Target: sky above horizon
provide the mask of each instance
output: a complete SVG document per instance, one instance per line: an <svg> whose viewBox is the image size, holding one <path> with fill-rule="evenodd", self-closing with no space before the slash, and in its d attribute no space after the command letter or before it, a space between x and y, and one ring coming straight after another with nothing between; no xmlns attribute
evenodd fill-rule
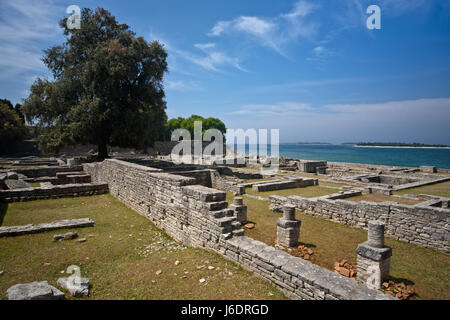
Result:
<svg viewBox="0 0 450 320"><path fill-rule="evenodd" d="M37 77L51 77L41 60L42 50L63 43L64 37L57 21L67 16L66 8L71 5L93 8L101 6L110 11L120 23L128 24L135 33L149 41L158 40L164 44L168 52L169 72L166 76L165 85L168 118L194 115L221 118L228 128L280 129L280 142L409 142L450 144L450 0L334 0L267 1L243 0L214 1L210 0L184 1L104 1L0 0L0 97L19 104L29 93L29 87ZM378 5L381 9L381 30L369 30L366 26L368 5Z"/></svg>

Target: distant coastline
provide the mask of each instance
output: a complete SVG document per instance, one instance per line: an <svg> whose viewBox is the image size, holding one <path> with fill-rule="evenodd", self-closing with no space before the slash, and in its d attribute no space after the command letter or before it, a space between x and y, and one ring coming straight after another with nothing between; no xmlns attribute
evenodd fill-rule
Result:
<svg viewBox="0 0 450 320"><path fill-rule="evenodd" d="M450 146L441 146L443 147L435 146L391 146L385 145L387 146L379 145L353 145L353 147L362 148L385 148L412 149L450 149Z"/></svg>
<svg viewBox="0 0 450 320"><path fill-rule="evenodd" d="M449 149L450 147L449 145L437 144L432 144L416 143L418 142L413 143L391 142L360 142L351 144L355 147L367 147L388 148L438 148Z"/></svg>

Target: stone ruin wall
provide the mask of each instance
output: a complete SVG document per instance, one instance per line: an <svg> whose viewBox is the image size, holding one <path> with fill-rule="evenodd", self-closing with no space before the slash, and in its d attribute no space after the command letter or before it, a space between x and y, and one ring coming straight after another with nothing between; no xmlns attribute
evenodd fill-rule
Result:
<svg viewBox="0 0 450 320"><path fill-rule="evenodd" d="M76 183L78 184L56 185L45 188L28 188L24 189L2 190L0 192L0 202L4 202L8 203L13 202L18 202L39 200L52 199L67 197L90 196L108 193L108 185L100 183Z"/></svg>
<svg viewBox="0 0 450 320"><path fill-rule="evenodd" d="M232 209L227 208L226 193L196 184L196 178L165 173L158 169L146 167L118 160L106 160L102 163L84 164L84 171L90 174L94 182L107 183L111 194L124 204L151 220L154 224L175 239L189 246L207 248L216 252L228 259L272 282L291 299L394 299L379 291L371 290L357 282L280 250L244 236L239 224L237 224Z"/></svg>
<svg viewBox="0 0 450 320"><path fill-rule="evenodd" d="M386 235L394 239L414 244L423 247L445 252L450 252L450 214L449 210L440 208L402 205L391 202L376 203L363 201L359 202L355 202L343 200L332 200L324 198L304 198L297 196L282 197L278 196L269 196L271 203L279 205L292 204L299 210L306 214L329 220L352 227L367 230L368 221L373 220L377 220L386 223Z"/></svg>

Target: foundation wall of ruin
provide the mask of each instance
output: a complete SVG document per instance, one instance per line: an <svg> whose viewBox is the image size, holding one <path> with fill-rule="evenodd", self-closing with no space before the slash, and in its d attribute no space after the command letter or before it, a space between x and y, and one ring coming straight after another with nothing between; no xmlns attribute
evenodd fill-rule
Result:
<svg viewBox="0 0 450 320"><path fill-rule="evenodd" d="M269 196L271 203L279 205L292 204L299 210L306 214L322 218L352 227L367 230L368 221L373 220L377 220L386 223L386 235L394 239L414 244L423 247L445 252L450 252L450 231L448 227L450 223L450 212L446 209L431 207L411 206L398 204L391 202L376 203L363 201L359 202L355 202L343 200L330 200L325 197L317 198L304 198L297 196L282 197L278 196Z"/></svg>
<svg viewBox="0 0 450 320"><path fill-rule="evenodd" d="M108 184L99 183L95 184L88 183L86 184L79 184L57 185L45 188L32 188L12 190L0 190L0 202L13 202L28 201L50 199L65 197L87 196L94 195L103 194L108 192Z"/></svg>
<svg viewBox="0 0 450 320"><path fill-rule="evenodd" d="M65 172L82 171L83 169L81 165L71 166L72 167L64 166L53 166L33 167L15 168L11 171L27 176L28 178L47 177L51 177L56 176L57 173Z"/></svg>
<svg viewBox="0 0 450 320"><path fill-rule="evenodd" d="M335 273L258 241L242 236L242 231L226 201L226 192L196 185L196 178L164 173L159 170L117 160L106 160L102 163L84 164L84 171L90 174L94 182L107 183L111 194L124 204L151 220L158 227L166 231L170 236L186 245L196 247L205 247L219 253L228 259L272 282L292 299L394 299L378 291L370 290L358 282Z"/></svg>

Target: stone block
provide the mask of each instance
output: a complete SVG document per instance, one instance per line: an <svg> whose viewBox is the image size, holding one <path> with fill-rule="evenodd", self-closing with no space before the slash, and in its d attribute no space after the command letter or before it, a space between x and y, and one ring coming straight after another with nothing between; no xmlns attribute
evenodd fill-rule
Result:
<svg viewBox="0 0 450 320"><path fill-rule="evenodd" d="M17 284L9 288L6 293L7 300L59 300L64 299L64 293L60 291L56 288L50 285L49 285L47 281L43 281L39 282L34 282L23 284Z"/></svg>

